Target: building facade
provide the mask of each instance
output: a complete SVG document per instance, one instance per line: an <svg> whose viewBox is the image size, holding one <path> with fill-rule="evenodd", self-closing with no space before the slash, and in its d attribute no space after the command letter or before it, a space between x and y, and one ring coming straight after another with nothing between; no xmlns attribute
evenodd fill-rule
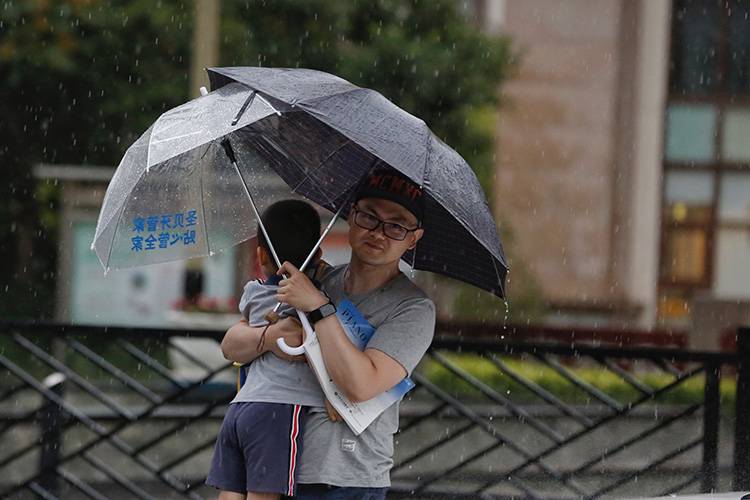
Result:
<svg viewBox="0 0 750 500"><path fill-rule="evenodd" d="M750 85L750 3L737 0L503 0L501 6L502 31L512 37L521 55L517 76L503 88L503 106L497 136L495 203L497 219L510 226L514 244L511 252L529 268L550 307L549 321L580 321L637 328L672 327L693 331L693 346L717 348L719 335L733 324L750 321Z"/></svg>

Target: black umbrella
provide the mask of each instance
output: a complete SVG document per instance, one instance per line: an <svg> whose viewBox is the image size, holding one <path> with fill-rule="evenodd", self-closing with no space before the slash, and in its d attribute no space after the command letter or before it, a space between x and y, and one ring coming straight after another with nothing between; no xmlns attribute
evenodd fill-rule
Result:
<svg viewBox="0 0 750 500"><path fill-rule="evenodd" d="M336 76L315 70L241 67L237 68L210 68L208 72L213 90L234 82L241 83L282 110L281 115L271 115L239 130L231 135L230 140L239 152L241 166L243 150L259 154L299 193L332 211L337 211L346 200L345 193L373 168L384 164L405 174L424 189L426 195L424 224L425 234L415 249L404 256L404 260L416 269L431 271L465 281L504 298L504 279L508 269L493 217L475 174L459 154L434 135L423 121L406 112L375 91L358 87Z"/></svg>

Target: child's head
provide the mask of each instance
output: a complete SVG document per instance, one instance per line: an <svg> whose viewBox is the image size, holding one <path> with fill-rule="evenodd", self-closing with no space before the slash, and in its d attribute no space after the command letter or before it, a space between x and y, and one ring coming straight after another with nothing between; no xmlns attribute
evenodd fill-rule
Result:
<svg viewBox="0 0 750 500"><path fill-rule="evenodd" d="M284 200L275 203L268 207L262 215L262 220L279 258L280 262L288 261L299 268L319 239L321 222L317 211L309 204L300 200ZM278 270L263 233L258 227L258 250L256 255L263 271L267 275L272 275Z"/></svg>

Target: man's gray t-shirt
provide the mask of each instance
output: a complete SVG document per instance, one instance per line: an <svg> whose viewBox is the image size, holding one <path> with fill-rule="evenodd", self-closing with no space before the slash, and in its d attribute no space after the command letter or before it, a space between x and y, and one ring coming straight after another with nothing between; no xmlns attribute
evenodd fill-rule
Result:
<svg viewBox="0 0 750 500"><path fill-rule="evenodd" d="M316 378L307 363L285 361L268 352L253 361L249 366L245 383L231 403L254 402L280 403L324 407L324 395ZM278 285L264 284L259 281L250 281L245 286L240 303L240 310L251 326L264 326L267 322L264 316L277 305L276 296ZM296 317L296 311L287 305L282 305L278 312L281 317L291 315Z"/></svg>
<svg viewBox="0 0 750 500"><path fill-rule="evenodd" d="M310 408L302 436L303 442L298 479L299 483L319 483L350 487L390 487L389 472L393 464L393 434L397 431L399 404L397 403L387 409L358 436L354 435L344 422L331 422L323 408ZM345 299L350 300L376 330L367 346L383 352L401 364L410 374L423 356L432 340L435 322L435 308L433 302L402 273L381 288L361 295L345 296L344 288L345 265L331 270L321 278L322 287L336 305Z"/></svg>

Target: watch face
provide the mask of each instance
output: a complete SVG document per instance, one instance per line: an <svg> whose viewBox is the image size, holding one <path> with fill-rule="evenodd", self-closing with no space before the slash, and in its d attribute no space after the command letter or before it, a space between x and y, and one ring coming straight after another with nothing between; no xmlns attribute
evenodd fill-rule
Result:
<svg viewBox="0 0 750 500"><path fill-rule="evenodd" d="M319 308L322 317L326 317L331 315L335 313L336 311L336 307L330 302L324 305Z"/></svg>

